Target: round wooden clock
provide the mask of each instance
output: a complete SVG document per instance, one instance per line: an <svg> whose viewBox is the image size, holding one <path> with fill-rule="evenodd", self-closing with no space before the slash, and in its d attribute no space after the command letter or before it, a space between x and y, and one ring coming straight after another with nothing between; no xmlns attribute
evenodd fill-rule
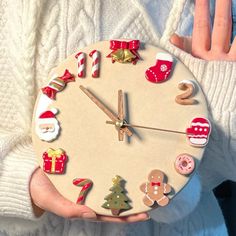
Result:
<svg viewBox="0 0 236 236"><path fill-rule="evenodd" d="M93 209L97 214L116 216L123 216L148 211L157 207L164 207L186 184L200 162L210 134L210 124L207 118L207 108L205 98L200 87L188 69L179 61L161 49L135 40L110 40L96 43L80 50L63 61L50 75L48 81L40 91L36 102L33 120L33 143L41 167L61 194L68 199L79 204L85 204Z"/></svg>

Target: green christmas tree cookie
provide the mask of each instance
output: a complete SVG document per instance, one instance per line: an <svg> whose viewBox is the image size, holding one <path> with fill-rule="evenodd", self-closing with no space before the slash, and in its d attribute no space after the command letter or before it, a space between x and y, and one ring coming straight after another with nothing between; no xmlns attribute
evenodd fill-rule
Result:
<svg viewBox="0 0 236 236"><path fill-rule="evenodd" d="M113 215L117 216L119 215L121 210L127 210L131 209L131 207L128 203L129 201L128 197L124 194L124 190L121 185L122 178L119 176L114 176L116 177L112 179L113 185L109 190L113 192L104 198L106 201L102 206L103 208L110 209Z"/></svg>

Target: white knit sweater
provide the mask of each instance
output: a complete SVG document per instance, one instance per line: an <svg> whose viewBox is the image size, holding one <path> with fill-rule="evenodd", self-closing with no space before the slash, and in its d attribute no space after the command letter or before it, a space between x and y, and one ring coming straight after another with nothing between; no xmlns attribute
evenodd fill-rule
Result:
<svg viewBox="0 0 236 236"><path fill-rule="evenodd" d="M169 43L170 35L178 29L181 15L187 0L175 0L173 6L171 1L132 0L128 1L116 0L30 0L0 0L0 167L0 230L5 231L10 235L25 235L30 232L34 235L160 235L227 235L222 215L211 191L213 187L226 179L236 180L236 112L236 64L228 62L208 62L195 58L176 48ZM29 192L29 184L30 176L37 166L32 146L30 129L33 108L37 92L45 82L50 71L69 55L78 49L97 41L113 38L133 38L155 45L160 45L182 60L193 73L201 85L207 99L213 127L212 135L203 160L198 172L184 189L171 202L168 206L152 213L153 218L160 222L172 223L169 225L156 223L152 221L128 225L118 225L66 220L47 213L37 221L33 222L22 219L34 219ZM159 22L158 18L164 8L171 10L167 22ZM188 219L184 217L197 207L190 215ZM191 19L191 14L187 14L187 20ZM203 186L203 192L200 198L201 186ZM187 10L193 10L187 5ZM208 208L207 213L203 211Z"/></svg>

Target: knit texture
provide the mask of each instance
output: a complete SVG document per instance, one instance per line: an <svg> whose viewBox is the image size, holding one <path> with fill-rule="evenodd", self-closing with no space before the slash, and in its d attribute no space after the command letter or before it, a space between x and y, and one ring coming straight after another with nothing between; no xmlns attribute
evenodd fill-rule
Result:
<svg viewBox="0 0 236 236"><path fill-rule="evenodd" d="M114 225L65 220L48 213L36 224L18 220L14 227L10 226L8 216L33 219L29 188L30 177L37 166L30 138L31 134L30 127L35 99L39 90L57 65L69 55L81 48L96 41L114 38L134 38L157 46L160 45L180 59L194 74L201 85L207 99L213 128L212 136L199 170L199 174L205 191L210 190L225 179L236 179L235 168L236 139L235 92L235 63L221 62L206 62L202 60L196 59L171 45L169 41L170 35L185 25L179 24L186 2L185 0L174 1L166 26L155 24L156 15L149 9L154 3L150 0L113 1L85 0L76 1L72 0L56 0L14 1L0 0L0 109L1 113L0 124L0 214L6 218L0 221L0 229L6 229L10 235L26 235L29 231L33 235L125 235L149 235L153 234L166 235L191 235L196 219L199 227L204 228L204 222L208 220L203 217L204 213L203 209L208 205L212 207L207 216L211 219L212 231L205 230L202 235L212 232L216 229L226 234L223 218L213 196L205 193L198 211L192 213L192 218L170 225L158 224L153 222L141 223L135 225ZM198 203L200 197L201 185L197 176L189 182L189 190L197 186L195 194L191 196L192 202L190 202L182 209L180 199L184 200L189 193L180 192L169 208L163 209L161 216L156 215L156 220L169 223L184 217L191 212ZM166 8L172 7L168 3Z"/></svg>
<svg viewBox="0 0 236 236"><path fill-rule="evenodd" d="M20 144L16 145L1 162L1 167L0 174L1 172L0 191L1 192L0 199L0 215L3 215L7 217L12 216L10 217L17 216L23 218L35 218L31 205L31 200L29 192L29 178L31 175L33 170L32 166L37 166L36 161L34 157L34 153L32 151L32 147L29 142L25 141ZM24 163L24 165L21 164Z"/></svg>
<svg viewBox="0 0 236 236"><path fill-rule="evenodd" d="M197 59L172 45L169 40L171 36L176 30L178 26L175 22L179 22L186 2L182 0L174 3L170 16L167 23L165 32L160 40L160 44L177 57L191 70L197 80L200 84L207 101L212 129L211 137L206 149L204 157L199 169L199 172L202 178L203 188L212 189L225 180L228 179L235 181L236 179L235 169L236 157L236 140L235 126L236 118L235 114L236 110L236 77L235 73L236 67L236 62L212 61L208 62L200 59Z"/></svg>

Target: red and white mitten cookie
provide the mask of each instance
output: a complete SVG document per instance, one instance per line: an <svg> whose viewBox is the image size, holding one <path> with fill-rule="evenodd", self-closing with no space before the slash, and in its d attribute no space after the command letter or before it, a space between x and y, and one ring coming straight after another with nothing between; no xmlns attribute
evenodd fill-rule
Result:
<svg viewBox="0 0 236 236"><path fill-rule="evenodd" d="M187 128L186 133L191 145L196 146L202 147L207 145L208 141L211 131L211 127L210 123L206 118L198 117L192 120L190 128Z"/></svg>
<svg viewBox="0 0 236 236"><path fill-rule="evenodd" d="M173 58L170 54L162 52L158 52L156 56L157 61L155 66L153 66L146 70L145 75L147 80L153 83L159 83L167 80L168 79L171 72L172 67L173 63Z"/></svg>

